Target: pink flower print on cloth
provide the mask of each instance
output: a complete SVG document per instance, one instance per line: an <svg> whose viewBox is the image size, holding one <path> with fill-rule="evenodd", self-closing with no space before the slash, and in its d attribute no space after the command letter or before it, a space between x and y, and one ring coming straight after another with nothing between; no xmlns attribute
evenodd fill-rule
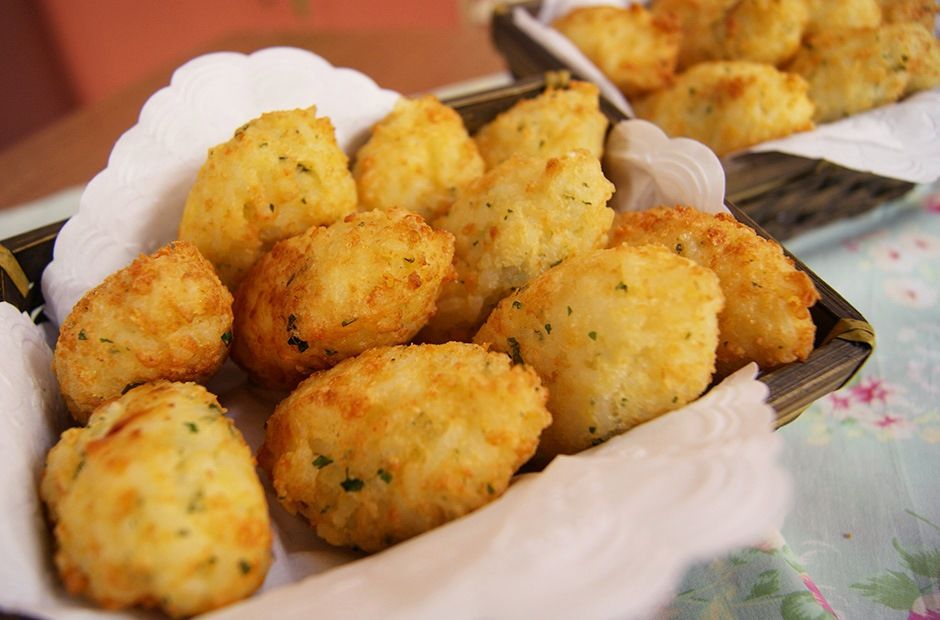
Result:
<svg viewBox="0 0 940 620"><path fill-rule="evenodd" d="M901 245L894 240L877 244L869 252L875 266L882 271L894 273L909 273L915 270L920 261L920 257L909 249Z"/></svg>
<svg viewBox="0 0 940 620"><path fill-rule="evenodd" d="M889 279L884 282L885 295L891 300L901 305L911 308L921 310L927 309L936 305L938 298L938 292L932 285L918 278L901 278L897 279Z"/></svg>
<svg viewBox="0 0 940 620"><path fill-rule="evenodd" d="M916 435L919 429L915 423L902 416L887 412L873 419L866 420L862 420L862 424L868 426L870 431L882 440L895 439L905 439L910 438Z"/></svg>
<svg viewBox="0 0 940 620"><path fill-rule="evenodd" d="M879 403L886 403L891 390L887 383L881 379L876 377L868 377L849 389L850 400L867 405Z"/></svg>
<svg viewBox="0 0 940 620"><path fill-rule="evenodd" d="M940 237L920 231L914 230L905 233L899 237L898 241L901 247L909 253L920 258L927 259L940 256Z"/></svg>
<svg viewBox="0 0 940 620"><path fill-rule="evenodd" d="M927 196L923 203L924 209L926 212L934 214L940 214L940 193L932 194Z"/></svg>
<svg viewBox="0 0 940 620"><path fill-rule="evenodd" d="M881 378L869 376L842 393L835 393L829 397L833 403L833 413L838 406L841 410L835 416L845 420L850 417L862 427L883 440L908 438L916 433L918 427L900 412L905 402L899 395L900 389L890 385Z"/></svg>
<svg viewBox="0 0 940 620"><path fill-rule="evenodd" d="M922 596L915 600L908 616L908 620L940 620L940 593L931 593Z"/></svg>
<svg viewBox="0 0 940 620"><path fill-rule="evenodd" d="M895 273L908 273L913 271L923 262L940 255L940 237L914 229L906 231L896 238L880 240L873 245L869 253L875 266L880 270Z"/></svg>
<svg viewBox="0 0 940 620"><path fill-rule="evenodd" d="M805 573L801 573L800 577L804 585L811 594L816 603L833 617L837 618L838 616L813 580Z"/></svg>
<svg viewBox="0 0 940 620"><path fill-rule="evenodd" d="M885 441L908 439L918 437L930 443L940 443L940 412L922 412L909 398L903 385L890 383L879 377L867 376L858 381L855 385L832 393L821 399L804 414L808 430L807 443L826 446L836 434L852 439L867 437ZM933 369L915 367L909 364L909 370L913 379L920 378L929 385L935 374ZM932 389L940 389L939 385Z"/></svg>

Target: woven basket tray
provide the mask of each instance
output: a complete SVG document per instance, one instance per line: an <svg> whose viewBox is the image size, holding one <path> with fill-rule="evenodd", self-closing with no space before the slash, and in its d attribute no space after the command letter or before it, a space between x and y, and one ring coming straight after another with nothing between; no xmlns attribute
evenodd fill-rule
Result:
<svg viewBox="0 0 940 620"><path fill-rule="evenodd" d="M776 425L782 425L794 419L812 402L843 385L855 374L871 353L875 334L859 312L797 260L799 267L809 274L822 297L812 310L812 316L817 328L816 347L806 362L790 364L763 374L760 379L769 386L769 402L777 412ZM27 312L38 322L44 320L41 310L43 302L39 283L43 269L51 260L55 239L63 223L59 222L3 241L0 250L0 293L2 299ZM557 84L565 79L564 74L550 74L521 80L511 85L451 99L446 102L460 113L471 133L520 99L537 96L550 83ZM752 226L761 235L768 236L748 215L729 204L734 216ZM602 109L612 122L623 120L623 115L611 105L602 101Z"/></svg>
<svg viewBox="0 0 940 620"><path fill-rule="evenodd" d="M727 198L777 239L783 240L833 221L861 214L888 200L901 196L913 187L911 183L842 167L828 162L779 153L746 153L722 158L727 180ZM555 70L566 70L583 80L560 59L516 26L509 8L501 5L492 16L491 33L494 44L504 57L512 73L517 77L536 75ZM513 5L537 13L540 2L531 1Z"/></svg>

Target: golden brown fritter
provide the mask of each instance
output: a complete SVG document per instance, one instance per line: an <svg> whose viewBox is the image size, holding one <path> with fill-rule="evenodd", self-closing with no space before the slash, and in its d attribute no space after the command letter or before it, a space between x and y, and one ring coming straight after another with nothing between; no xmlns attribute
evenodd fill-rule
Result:
<svg viewBox="0 0 940 620"><path fill-rule="evenodd" d="M513 157L470 184L444 217L435 222L435 226L453 233L456 238L455 260L457 279L446 284L438 301L438 311L419 338L429 342L470 339L489 312L502 297L560 261L593 248L603 247L613 214L606 205L615 187L604 177L599 161L587 151L579 150L560 157L550 158Z"/></svg>
<svg viewBox="0 0 940 620"><path fill-rule="evenodd" d="M177 381L202 381L212 376L224 362L232 335L232 296L219 280L210 264L191 243L174 242L150 255L142 255L127 267L113 274L83 296L62 323L56 346L53 366L63 397L73 417L83 423L96 407L136 384L161 379Z"/></svg>
<svg viewBox="0 0 940 620"><path fill-rule="evenodd" d="M534 453L540 432L552 419L544 406L546 394L533 370L511 365L508 357L471 344L450 343L442 345L417 345L375 348L307 379L277 407L268 423L265 442L258 456L262 466L270 472L279 500L289 512L302 514L327 542L375 551L417 535L487 504L504 493L514 472Z"/></svg>
<svg viewBox="0 0 940 620"><path fill-rule="evenodd" d="M549 88L536 97L521 100L485 125L473 136L488 169L492 169L513 155L540 157L560 156L574 149L585 149L598 158L602 155L608 120L599 108L599 91L595 85L585 82L574 81L564 88Z"/></svg>
<svg viewBox="0 0 940 620"><path fill-rule="evenodd" d="M841 0L837 1L829 0L805 0L809 13L809 21L807 25L806 34L812 34L858 28L876 28L882 24L882 16L879 0Z"/></svg>
<svg viewBox="0 0 940 620"><path fill-rule="evenodd" d="M908 61L908 69L910 76L904 95L930 89L940 85L940 41L932 35L932 31L928 30L918 23L907 23L885 28L898 27L902 33L901 37L907 40L914 55Z"/></svg>
<svg viewBox="0 0 940 620"><path fill-rule="evenodd" d="M809 85L809 95L815 105L815 121L820 122L831 121L898 100L907 92L936 85L940 79L940 71L937 66L937 42L930 33L917 23L889 24L878 28L835 31L820 34L807 39L787 69L803 76Z"/></svg>
<svg viewBox="0 0 940 620"><path fill-rule="evenodd" d="M730 7L718 24L719 58L734 60L746 60L779 66L790 58L798 51L803 33L807 25L809 16L805 0L739 0Z"/></svg>
<svg viewBox="0 0 940 620"><path fill-rule="evenodd" d="M330 119L316 116L316 107L303 110L278 111L264 114L239 128L232 139L211 149L188 196L179 229L179 238L193 242L215 267L221 280L233 291L249 267L279 240L301 233L313 225L327 225L354 211L357 203L355 183L348 168L348 159L337 143Z"/></svg>
<svg viewBox="0 0 940 620"><path fill-rule="evenodd" d="M535 368L548 390L552 425L544 432L537 452L543 462L557 454L577 452L696 399L711 382L718 339L718 313L724 302L716 274L659 246L633 247L625 245L611 249L597 250L570 259L535 278L529 285L502 300L473 340L488 344Z"/></svg>
<svg viewBox="0 0 940 620"><path fill-rule="evenodd" d="M624 8L609 6L587 6L576 8L554 22L552 26L568 38L622 91L631 98L668 86L673 78L678 57L681 35L678 19L669 14L654 14L642 5L633 4Z"/></svg>
<svg viewBox="0 0 940 620"><path fill-rule="evenodd" d="M374 126L369 140L357 153L353 173L356 183L360 207L366 209L399 207L416 213L427 219L441 215L454 200L458 189L483 173L484 164L475 143L468 134L459 115L431 95L415 99L400 99L391 113Z"/></svg>
<svg viewBox="0 0 940 620"><path fill-rule="evenodd" d="M717 350L717 374L722 378L753 360L763 370L806 359L814 347L815 327L808 309L820 298L809 276L798 270L776 242L757 236L753 230L726 214L710 215L688 207L678 206L674 208L660 207L648 211L617 213L609 244L641 245L655 243L714 271L720 280L726 303L719 317L720 343Z"/></svg>
<svg viewBox="0 0 940 620"><path fill-rule="evenodd" d="M878 0L882 13L883 23L894 23L915 22L919 23L932 32L935 24L935 17L938 11L938 5L936 0Z"/></svg>
<svg viewBox="0 0 940 620"><path fill-rule="evenodd" d="M684 136L703 142L720 156L769 140L812 129L813 104L807 94L808 88L805 80L798 75L782 72L769 65L743 61L713 61L698 64L680 75L672 86L634 103L634 108L639 116L656 124L671 136Z"/></svg>
<svg viewBox="0 0 940 620"><path fill-rule="evenodd" d="M680 26L682 35L677 68L683 70L701 62L721 58L720 25L727 12L738 0L654 0L651 6L653 14L665 19L676 19Z"/></svg>
<svg viewBox="0 0 940 620"><path fill-rule="evenodd" d="M266 387L290 389L313 371L330 367L371 347L408 342L435 311L435 303L444 280L452 275L453 238L448 232L432 230L420 216L400 209L360 212L328 227L313 227L305 233L280 242L251 269L236 293L233 359L246 370L254 381Z"/></svg>
<svg viewBox="0 0 940 620"><path fill-rule="evenodd" d="M265 495L256 473L250 450L214 397L198 384L159 382L142 385L94 411L87 427L68 429L48 454L40 493L49 510L57 546L55 563L68 592L88 597L105 608L117 609L134 606L159 607L175 618L209 611L248 596L262 584L271 561L271 533Z"/></svg>

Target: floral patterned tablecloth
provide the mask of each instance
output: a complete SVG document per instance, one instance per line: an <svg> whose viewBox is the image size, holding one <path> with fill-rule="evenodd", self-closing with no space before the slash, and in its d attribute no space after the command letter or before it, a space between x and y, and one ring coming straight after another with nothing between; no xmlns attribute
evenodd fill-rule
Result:
<svg viewBox="0 0 940 620"><path fill-rule="evenodd" d="M837 223L789 241L788 248L859 310L876 329L877 350L849 385L811 405L797 420L780 430L786 441L784 461L795 480L794 503L781 532L759 548L748 549L690 570L674 603L660 613L659 618L782 618L786 620L906 618L912 620L940 620L940 187L940 183L918 187L902 199L881 206L862 217Z"/></svg>

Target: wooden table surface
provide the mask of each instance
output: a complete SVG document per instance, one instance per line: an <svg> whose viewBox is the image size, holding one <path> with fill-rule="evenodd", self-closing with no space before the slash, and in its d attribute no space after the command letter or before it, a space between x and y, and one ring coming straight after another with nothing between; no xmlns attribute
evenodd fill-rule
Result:
<svg viewBox="0 0 940 620"><path fill-rule="evenodd" d="M406 94L418 93L449 84L495 73L505 69L505 64L491 44L487 27L468 25L451 29L332 32L234 35L220 40L168 66L110 98L78 110L0 152L0 209L31 201L67 187L86 183L106 165L111 148L121 134L134 125L141 107L154 92L168 84L173 70L190 58L208 52L222 50L248 52L273 46L289 46L312 50L336 66L355 68L370 76L381 86Z"/></svg>

